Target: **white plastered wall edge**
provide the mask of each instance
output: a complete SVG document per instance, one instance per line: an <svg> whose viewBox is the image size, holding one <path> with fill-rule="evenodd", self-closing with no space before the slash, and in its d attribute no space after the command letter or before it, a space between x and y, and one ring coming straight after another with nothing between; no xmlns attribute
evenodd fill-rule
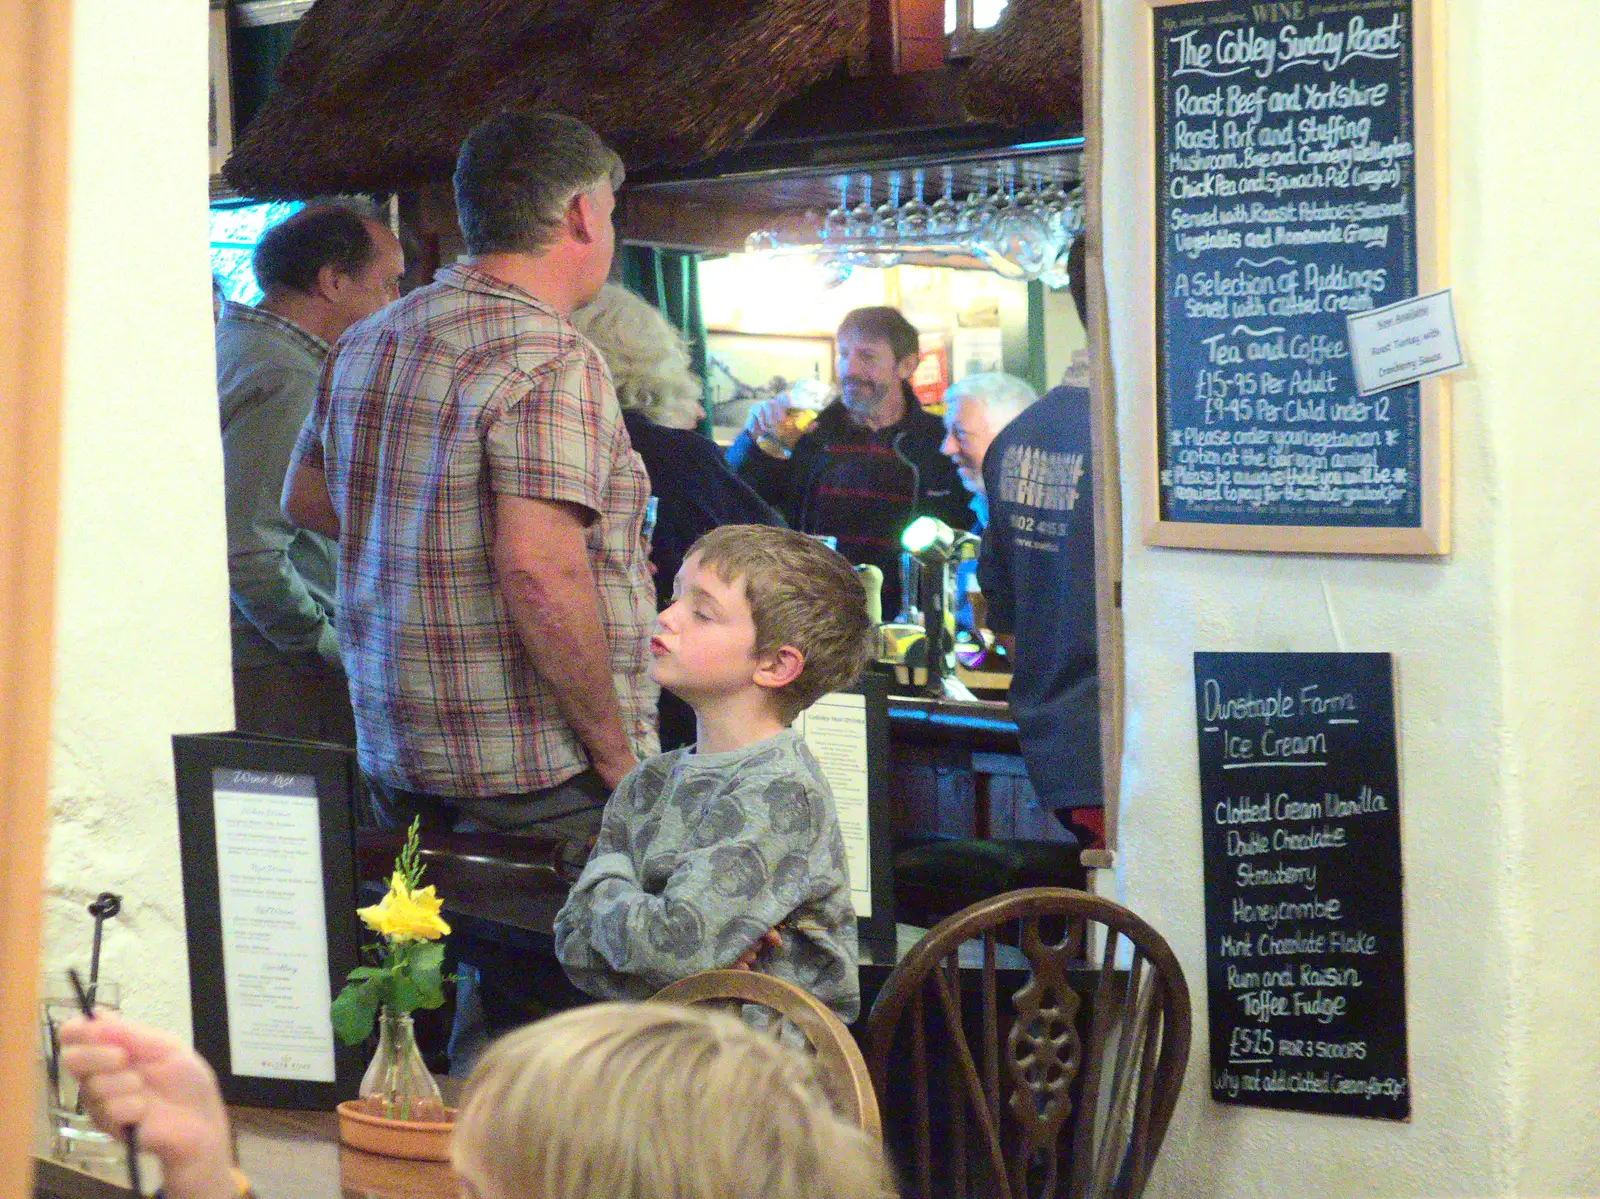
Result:
<svg viewBox="0 0 1600 1199"><path fill-rule="evenodd" d="M232 728L222 482L207 275L207 30L203 7L188 0L154 0L142 4L82 3L74 5L66 353L58 584L51 835L41 969L55 982L66 965L87 962L92 923L84 907L102 889L125 895L124 912L106 928L103 972L124 983L124 1010L183 1034L190 1027L187 966L170 735Z"/></svg>

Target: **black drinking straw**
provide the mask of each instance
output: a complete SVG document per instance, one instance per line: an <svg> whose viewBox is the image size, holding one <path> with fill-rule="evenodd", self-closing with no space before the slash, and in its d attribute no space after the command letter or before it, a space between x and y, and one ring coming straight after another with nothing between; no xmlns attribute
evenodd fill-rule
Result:
<svg viewBox="0 0 1600 1199"><path fill-rule="evenodd" d="M137 1126L130 1125L124 1130L127 1148L127 1170L129 1177L131 1190L135 1196L143 1196L143 1192L138 1159L138 1143ZM91 1000L75 968L68 968L67 973L85 1019L92 1020L96 1018Z"/></svg>
<svg viewBox="0 0 1600 1199"><path fill-rule="evenodd" d="M87 990L88 1000L91 1006L97 996L103 927L104 921L119 914L121 900L119 895L105 891L99 895L95 901L88 906L88 911L95 921L93 937L89 982Z"/></svg>

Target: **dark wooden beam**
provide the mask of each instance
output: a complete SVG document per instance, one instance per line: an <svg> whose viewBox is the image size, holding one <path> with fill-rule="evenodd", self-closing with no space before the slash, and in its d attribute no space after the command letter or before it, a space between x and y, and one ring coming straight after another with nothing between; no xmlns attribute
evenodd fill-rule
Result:
<svg viewBox="0 0 1600 1199"><path fill-rule="evenodd" d="M780 109L745 146L684 167L647 169L630 174L630 183L643 187L694 179L710 179L785 171L824 172L898 160L944 161L1074 136L1076 131L1053 123L1016 128L968 120L958 100L961 68L946 68L888 77L851 78L842 72L817 84Z"/></svg>
<svg viewBox="0 0 1600 1199"><path fill-rule="evenodd" d="M746 237L755 230L770 226L779 215L771 212L737 209L692 196L631 191L626 196L618 229L619 238L628 242L653 245L665 248L737 253L743 250Z"/></svg>

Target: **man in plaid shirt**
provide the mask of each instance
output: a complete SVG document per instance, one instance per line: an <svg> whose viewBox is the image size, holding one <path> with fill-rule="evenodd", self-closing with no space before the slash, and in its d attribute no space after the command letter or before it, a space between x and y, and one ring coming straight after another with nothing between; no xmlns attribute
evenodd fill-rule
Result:
<svg viewBox="0 0 1600 1199"><path fill-rule="evenodd" d="M624 177L620 159L581 121L547 112L499 114L474 128L462 146L454 179L459 221L471 258L342 336L329 360L285 483L284 510L298 525L339 539L340 647L351 687L360 761L380 824L402 826L419 813L429 829L564 834L585 853L608 794L640 757L656 754L656 688L647 673L647 645L656 610L642 526L650 482L630 444L607 368L566 317L600 290L612 261L614 189ZM452 1065L465 1067L477 1046L479 982L492 1026L527 1018L509 993L526 989L525 971L458 945L464 956Z"/></svg>
<svg viewBox="0 0 1600 1199"><path fill-rule="evenodd" d="M645 668L654 597L641 530L649 479L630 445L607 370L598 354L569 324L566 314L596 294L612 262L614 186L622 180L621 161L586 125L558 114L504 114L469 133L454 177L459 218L471 257L339 339L297 447L283 503L295 523L339 538L340 637L358 727L359 759L385 824L421 813L429 827L588 835L606 796L641 755L655 753L655 690Z"/></svg>

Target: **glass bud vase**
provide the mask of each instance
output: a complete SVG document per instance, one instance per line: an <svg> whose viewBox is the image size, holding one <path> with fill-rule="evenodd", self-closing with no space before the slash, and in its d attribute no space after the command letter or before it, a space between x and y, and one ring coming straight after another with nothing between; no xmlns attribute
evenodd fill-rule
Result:
<svg viewBox="0 0 1600 1199"><path fill-rule="evenodd" d="M437 1122L448 1119L440 1089L421 1056L415 1037L412 1017L408 1014L394 1014L385 1006L379 1013L379 1047L360 1085L359 1095L371 1114L394 1120L421 1122Z"/></svg>

